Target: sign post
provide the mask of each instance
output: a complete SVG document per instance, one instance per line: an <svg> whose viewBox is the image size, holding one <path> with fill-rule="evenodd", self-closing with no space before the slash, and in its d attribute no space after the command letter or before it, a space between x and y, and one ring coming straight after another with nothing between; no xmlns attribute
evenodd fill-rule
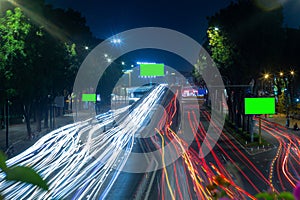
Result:
<svg viewBox="0 0 300 200"><path fill-rule="evenodd" d="M257 115L266 114L275 114L275 98L273 97L260 97L256 98L245 98L245 114ZM259 115L259 144L263 143L262 142L261 123L261 118Z"/></svg>
<svg viewBox="0 0 300 200"><path fill-rule="evenodd" d="M262 138L261 129L261 118L259 115L259 144L263 143L262 142Z"/></svg>

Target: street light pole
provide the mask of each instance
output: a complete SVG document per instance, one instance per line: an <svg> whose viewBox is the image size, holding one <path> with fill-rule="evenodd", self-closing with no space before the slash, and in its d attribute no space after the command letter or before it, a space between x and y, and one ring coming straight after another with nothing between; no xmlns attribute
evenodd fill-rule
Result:
<svg viewBox="0 0 300 200"><path fill-rule="evenodd" d="M131 86L131 72L129 72L128 76L129 74L129 89Z"/></svg>
<svg viewBox="0 0 300 200"><path fill-rule="evenodd" d="M131 87L131 73L134 71L132 70L123 70L124 75L125 74L128 74L128 87Z"/></svg>
<svg viewBox="0 0 300 200"><path fill-rule="evenodd" d="M6 135L6 149L8 149L9 145L8 139L9 131L9 100L6 101L5 112L5 119Z"/></svg>

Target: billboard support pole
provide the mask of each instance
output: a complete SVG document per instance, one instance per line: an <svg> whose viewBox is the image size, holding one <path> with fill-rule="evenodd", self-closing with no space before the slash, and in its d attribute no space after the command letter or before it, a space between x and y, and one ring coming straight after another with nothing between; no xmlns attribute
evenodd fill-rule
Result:
<svg viewBox="0 0 300 200"><path fill-rule="evenodd" d="M254 124L254 120L252 115L249 116L249 122L250 120L249 125L250 127L249 128L251 136L251 143L255 142L254 141L254 134L253 130Z"/></svg>
<svg viewBox="0 0 300 200"><path fill-rule="evenodd" d="M259 144L263 143L262 142L261 128L261 116L257 117L259 118Z"/></svg>

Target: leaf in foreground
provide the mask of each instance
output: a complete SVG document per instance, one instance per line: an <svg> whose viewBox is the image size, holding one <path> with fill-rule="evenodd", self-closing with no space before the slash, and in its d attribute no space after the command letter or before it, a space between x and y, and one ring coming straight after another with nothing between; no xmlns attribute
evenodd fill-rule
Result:
<svg viewBox="0 0 300 200"><path fill-rule="evenodd" d="M5 173L7 169L6 160L7 159L5 154L4 153L0 151L0 169L2 169Z"/></svg>
<svg viewBox="0 0 300 200"><path fill-rule="evenodd" d="M279 194L279 198L287 200L295 200L294 195L293 197L292 193L288 192L283 192Z"/></svg>
<svg viewBox="0 0 300 200"><path fill-rule="evenodd" d="M266 192L262 192L264 193L260 193L254 196L257 198L260 199L270 200L274 200L274 199L271 194L270 194Z"/></svg>
<svg viewBox="0 0 300 200"><path fill-rule="evenodd" d="M47 190L49 189L47 184L45 180L43 180L41 176L31 168L29 167L20 166L16 166L16 167L9 168L6 172L6 180L14 181L18 181L35 185L45 190Z"/></svg>

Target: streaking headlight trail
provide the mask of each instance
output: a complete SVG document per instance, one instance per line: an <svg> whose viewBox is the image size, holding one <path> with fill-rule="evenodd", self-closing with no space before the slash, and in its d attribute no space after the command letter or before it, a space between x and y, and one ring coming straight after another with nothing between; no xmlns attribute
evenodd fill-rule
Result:
<svg viewBox="0 0 300 200"><path fill-rule="evenodd" d="M33 186L25 184L8 182L2 180L0 183L0 189L5 197L9 199L80 199L85 198L92 199L105 197L125 164L134 144L135 132L142 126L149 111L163 96L165 90L164 86L160 85L153 90L140 104L129 113L128 112L129 107L122 108L99 115L95 118L65 126L49 133L38 141L31 147L17 156L7 161L7 165L22 165L31 166L36 170L46 179L50 186L50 190L47 192L40 190ZM126 114L122 121L114 125L114 120L123 114ZM0 178L4 177L2 172Z"/></svg>

